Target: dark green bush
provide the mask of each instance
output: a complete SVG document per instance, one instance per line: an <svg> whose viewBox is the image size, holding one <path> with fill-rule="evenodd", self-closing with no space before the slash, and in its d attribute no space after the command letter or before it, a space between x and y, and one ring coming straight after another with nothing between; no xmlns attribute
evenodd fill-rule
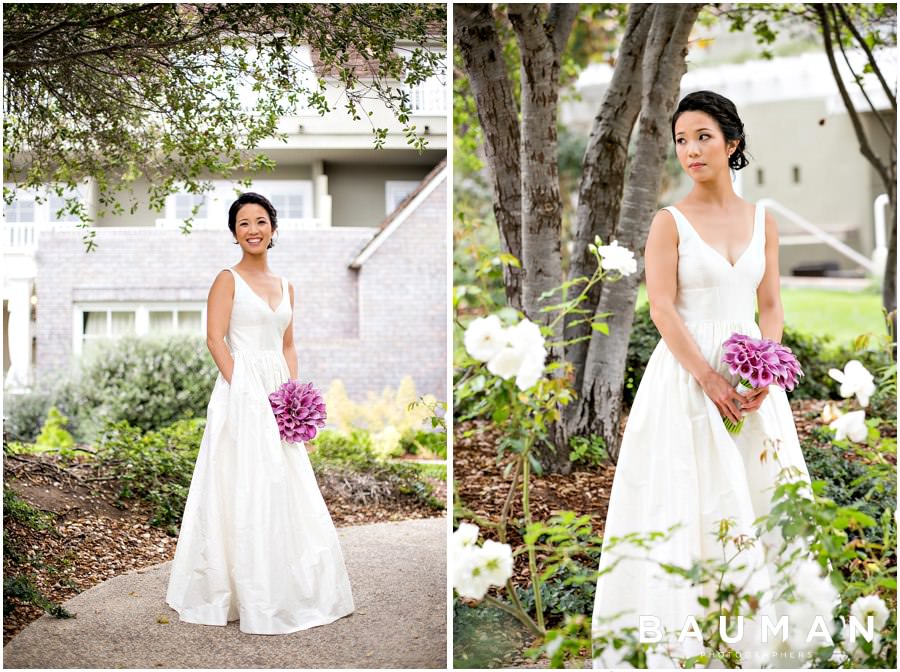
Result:
<svg viewBox="0 0 900 672"><path fill-rule="evenodd" d="M846 441L832 444L833 432L825 427L819 427L810 437L801 439L801 446L812 481L821 480L827 484L821 496L831 499L839 506L853 507L878 521L885 510L892 510L896 505L897 491L895 470L887 479L883 474L884 470L870 465L857 452L857 445ZM867 538L876 542L881 542L882 530L878 525L866 531Z"/></svg>
<svg viewBox="0 0 900 672"><path fill-rule="evenodd" d="M104 471L117 479L119 486L119 500L136 499L143 501L153 509L150 524L164 528L172 534L181 520L205 424L205 419L180 420L160 430L145 433L123 421L108 425L101 434L96 447Z"/></svg>
<svg viewBox="0 0 900 672"><path fill-rule="evenodd" d="M145 431L160 429L177 420L194 417L205 417L210 396L218 370L200 338L180 336L157 340L123 339L110 344L84 365L77 385L79 425L83 439L94 439L107 423L127 422L130 426Z"/></svg>

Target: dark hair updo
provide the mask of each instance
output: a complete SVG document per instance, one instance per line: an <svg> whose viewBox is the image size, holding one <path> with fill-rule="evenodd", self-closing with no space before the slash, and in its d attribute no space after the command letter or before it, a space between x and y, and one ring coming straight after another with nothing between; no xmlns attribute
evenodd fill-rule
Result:
<svg viewBox="0 0 900 672"><path fill-rule="evenodd" d="M672 119L672 137L675 141L675 123L681 114L688 111L696 111L705 113L714 119L718 124L727 142L738 140L738 145L729 158L729 167L735 170L739 170L750 164L744 153L746 146L744 128L733 102L721 95L711 91L697 91L687 95L680 101Z"/></svg>
<svg viewBox="0 0 900 672"><path fill-rule="evenodd" d="M230 205L228 216L228 226L232 234L235 235L237 214L242 207L247 204L256 204L261 206L266 210L271 223L273 235L277 229L277 214L276 210L269 200L262 195L252 192L244 192ZM266 249L274 248L274 243L271 239Z"/></svg>

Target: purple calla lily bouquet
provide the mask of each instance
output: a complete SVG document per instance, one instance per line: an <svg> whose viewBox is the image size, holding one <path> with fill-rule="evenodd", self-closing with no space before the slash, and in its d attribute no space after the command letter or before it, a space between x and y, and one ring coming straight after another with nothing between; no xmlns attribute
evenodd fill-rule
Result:
<svg viewBox="0 0 900 672"><path fill-rule="evenodd" d="M774 384L786 390L792 390L797 384L799 377L804 376L797 359L790 348L770 339L756 339L734 332L723 344L724 353L722 361L728 365L730 373L739 375L740 379L735 389L739 394L744 395L749 391ZM738 434L743 426L744 418L736 424L723 417L723 422L731 434Z"/></svg>
<svg viewBox="0 0 900 672"><path fill-rule="evenodd" d="M275 392L268 396L273 410L282 440L293 443L309 441L316 437L317 428L323 427L327 417L325 403L319 392L314 388L312 383L301 384L296 381L288 380Z"/></svg>

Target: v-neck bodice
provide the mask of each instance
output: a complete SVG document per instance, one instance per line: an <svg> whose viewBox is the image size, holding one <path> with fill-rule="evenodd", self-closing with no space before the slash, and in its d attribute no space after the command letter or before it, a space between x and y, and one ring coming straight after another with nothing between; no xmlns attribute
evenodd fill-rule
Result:
<svg viewBox="0 0 900 672"><path fill-rule="evenodd" d="M274 310L266 300L255 292L237 271L228 267L235 279L234 297L226 342L232 352L244 352L249 353L267 351L282 352L284 332L291 320L292 310L289 299L289 291L286 279L281 277L282 298Z"/></svg>
<svg viewBox="0 0 900 672"><path fill-rule="evenodd" d="M756 291L765 271L765 209L758 204L755 209L753 231L750 241L733 265L719 252L707 244L682 213L674 206L665 207L675 219L679 237L676 308L686 323L708 321L753 322L756 308Z"/></svg>

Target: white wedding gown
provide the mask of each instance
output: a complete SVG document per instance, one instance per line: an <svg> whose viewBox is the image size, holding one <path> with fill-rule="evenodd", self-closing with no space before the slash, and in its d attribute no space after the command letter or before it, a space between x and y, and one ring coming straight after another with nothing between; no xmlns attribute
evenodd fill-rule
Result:
<svg viewBox="0 0 900 672"><path fill-rule="evenodd" d="M208 406L207 421L192 479L165 600L185 622L219 626L240 618L240 631L255 634L284 634L329 623L354 611L350 584L335 527L320 492L304 444L283 443L267 396L290 378L282 347L284 333L292 318L287 280L282 279L282 300L274 311L234 270L230 269L235 278L234 298L226 342L235 359L231 385L219 374Z"/></svg>
<svg viewBox="0 0 900 672"><path fill-rule="evenodd" d="M770 500L778 472L784 466L795 466L801 479L810 480L785 391L774 385L757 412L746 414L743 428L738 435L729 434L716 407L660 339L646 367L625 428L609 504L600 563L601 574L597 584L593 614L594 637L637 625L640 614L657 618L661 628L681 632L688 614L699 618L704 612L696 600L703 594L715 605L715 586L693 586L664 573L657 560L688 568L696 559L722 559L722 548L715 535L720 519L732 518L736 523L729 536L753 532L753 520L770 511ZM738 382L721 362L723 342L736 331L759 339L761 333L754 319L757 289L765 270L765 214L757 204L752 239L734 266L707 244L677 208L667 208L675 219L679 236L676 308L707 361L730 381ZM766 590L774 579L773 567L762 558L763 543L742 553L750 569L745 574L751 590ZM606 546L610 539L633 533L664 532L674 525L682 525L670 539L647 552L629 544ZM595 648L594 668L627 667L611 647L600 655ZM673 662L664 652L648 655L648 667L673 667ZM746 651L753 651L752 624L745 629ZM689 637L679 655L696 655ZM776 531L763 539L773 545L781 539ZM760 461L760 453L769 448L768 460ZM776 444L781 465L771 455ZM751 658L751 668L760 664Z"/></svg>

